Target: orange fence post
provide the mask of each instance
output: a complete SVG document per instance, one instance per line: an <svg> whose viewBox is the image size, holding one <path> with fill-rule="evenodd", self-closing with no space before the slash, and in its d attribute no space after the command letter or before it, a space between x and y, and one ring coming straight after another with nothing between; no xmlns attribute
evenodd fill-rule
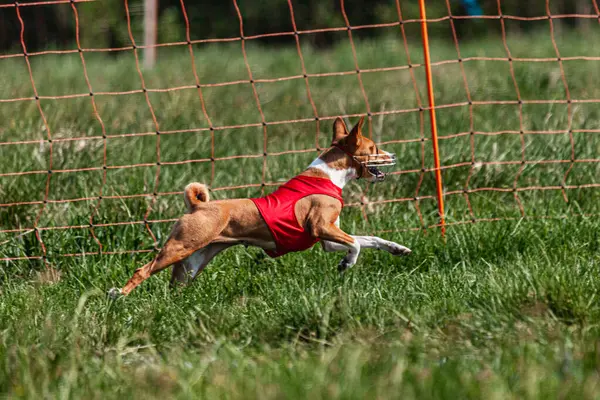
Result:
<svg viewBox="0 0 600 400"><path fill-rule="evenodd" d="M440 218L440 223L442 235L445 235L445 222L443 188L440 164L439 150L434 97L432 79L427 25L426 16L425 0L419 0L422 39L426 77L429 105L429 110L431 125L432 141L433 147L437 197L438 203L438 210Z"/></svg>

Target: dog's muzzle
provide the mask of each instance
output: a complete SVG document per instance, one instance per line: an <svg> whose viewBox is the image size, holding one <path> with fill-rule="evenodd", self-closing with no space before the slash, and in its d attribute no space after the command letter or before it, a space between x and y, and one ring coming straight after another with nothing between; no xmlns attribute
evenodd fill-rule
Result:
<svg viewBox="0 0 600 400"><path fill-rule="evenodd" d="M367 159L361 162L362 166L366 168L370 175L374 177L374 182L380 182L384 180L387 174L381 170L382 168L388 170L392 167L396 165L396 155L393 153L386 153L384 154L375 154L367 156Z"/></svg>

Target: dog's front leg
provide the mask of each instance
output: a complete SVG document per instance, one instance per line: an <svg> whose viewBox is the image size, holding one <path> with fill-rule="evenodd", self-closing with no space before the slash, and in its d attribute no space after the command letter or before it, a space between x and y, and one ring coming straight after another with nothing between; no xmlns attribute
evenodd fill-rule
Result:
<svg viewBox="0 0 600 400"><path fill-rule="evenodd" d="M395 256L402 256L411 254L411 250L406 247L394 242L385 240L375 236L359 236L351 235L359 244L361 248L367 248L371 249L384 250ZM347 251L347 246L334 242L323 240L321 243L325 252L332 252ZM339 229L340 222L339 215L334 223Z"/></svg>
<svg viewBox="0 0 600 400"><path fill-rule="evenodd" d="M361 248L384 250L395 256L404 256L411 253L410 249L397 243L373 236L352 236L359 244ZM345 247L337 243L327 241L323 241L322 245L324 250L328 252L334 252L347 250Z"/></svg>
<svg viewBox="0 0 600 400"><path fill-rule="evenodd" d="M371 248L386 251L393 255L398 256L403 256L408 255L412 252L410 249L397 243L390 241L374 236L354 236L359 242L362 247L367 248Z"/></svg>
<svg viewBox="0 0 600 400"><path fill-rule="evenodd" d="M323 242L324 247L326 242L337 249L333 251L347 251L346 255L340 262L337 269L342 272L354 265L357 261L361 248L360 242L350 235L342 231L339 227L334 224L327 224L325 225L320 225L317 229L315 233Z"/></svg>

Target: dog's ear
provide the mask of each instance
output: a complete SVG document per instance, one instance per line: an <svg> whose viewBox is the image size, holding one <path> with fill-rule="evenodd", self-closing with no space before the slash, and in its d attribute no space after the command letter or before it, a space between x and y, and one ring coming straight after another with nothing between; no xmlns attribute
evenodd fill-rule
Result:
<svg viewBox="0 0 600 400"><path fill-rule="evenodd" d="M349 134L346 126L342 118L338 117L334 122L333 127L333 132L332 145L338 143L343 139Z"/></svg>
<svg viewBox="0 0 600 400"><path fill-rule="evenodd" d="M354 152L361 145L363 137L362 134L362 126L364 122L364 116L362 116L357 123L352 129L346 138L345 142L351 152Z"/></svg>
<svg viewBox="0 0 600 400"><path fill-rule="evenodd" d="M353 135L362 136L362 127L364 123L365 116L361 116L359 120L356 124L352 129L350 133L350 135Z"/></svg>

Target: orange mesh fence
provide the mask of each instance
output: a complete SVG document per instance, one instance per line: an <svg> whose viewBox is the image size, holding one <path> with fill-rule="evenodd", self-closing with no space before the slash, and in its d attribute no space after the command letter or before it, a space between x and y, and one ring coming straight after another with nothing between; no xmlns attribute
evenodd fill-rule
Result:
<svg viewBox="0 0 600 400"><path fill-rule="evenodd" d="M374 118L397 115L413 115L418 119L419 137L398 136L378 143L382 145L418 145L419 167L404 169L402 163L392 176L417 176L414 191L410 196L369 199L366 191L359 200L350 201L346 206L358 208L366 219L371 206L401 203L409 204L419 222L417 226L399 227L395 231L436 228L441 225L437 215L434 222L423 214L423 202L436 204L438 195L450 202L459 197L464 201L466 218L452 219L447 225L472 223L482 221L528 218L521 197L528 192L555 191L561 193L567 203L569 190L599 188L600 183L571 184L568 179L577 164L600 165L600 158L578 158L576 152L577 135L600 133L600 128L573 128L574 106L600 103L600 98L572 97L564 64L573 61L600 62L600 56L580 55L562 56L556 38L556 20L589 20L600 25L600 12L597 0L592 0L592 12L588 14L552 14L550 0L546 0L546 14L530 17L504 15L501 0L497 0L497 14L476 16L453 15L450 0L445 0L448 15L426 19L426 25L449 24L456 58L438 60L432 50L434 72L448 66L458 67L460 77L454 83L464 88L464 100L437 104L433 111L467 109L468 129L459 132L441 129L439 136L441 164L438 170L428 155L433 145L428 133L428 114L431 108L422 98L421 89L425 84L420 75L425 67L424 63L413 63L407 26L417 26L424 21L419 18L405 19L400 1L395 0L397 21L378 24L352 25L343 0L339 2L344 26L302 30L297 28L293 0L287 0L292 31L245 35L244 17L237 0L233 4L239 25L239 36L213 39L192 39L185 1L180 1L185 31L185 41L155 44L156 48L177 47L188 49L191 61L189 66L195 81L186 85L164 88L148 87L140 63L141 51L149 46L137 43L133 33L130 4L124 0L130 46L114 48L84 48L81 43L79 6L95 0L55 0L22 3L0 4L0 12L14 11L19 21L21 52L0 55L0 61L13 58L23 58L34 96L28 97L0 98L0 104L29 102L35 103L46 132L44 139L14 140L4 136L0 137L0 146L6 147L44 143L48 146L47 169L1 172L0 177L45 176L45 190L41 197L25 201L5 202L0 199L0 210L24 206L39 207L31 226L1 226L0 233L16 235L0 244L5 245L15 238L33 234L40 248L37 254L3 257L0 261L31 259L47 261L48 250L43 239L46 231L75 230L88 231L97 249L83 252L53 252L61 256L152 252L156 249L134 249L106 250L95 229L132 225L142 225L156 247L160 241L151 228L154 224L173 222L175 218L150 218L158 198L182 194L181 190L167 183L168 191L160 191L161 168L167 166L204 163L210 165L210 185L214 192L253 188L263 193L265 188L279 185L281 181L268 181L268 159L288 155L321 152L320 137L338 115L323 115L319 112L311 85L316 78L355 76L365 105L364 112L342 115L347 119L367 114L369 135L373 136ZM27 27L22 16L22 8L69 4L75 23L75 49L29 52L24 34ZM78 54L88 92L57 95L39 95L29 59L50 54ZM286 36L294 39L302 74L270 78L256 78L245 45L252 40ZM260 121L233 125L214 125L207 108L204 91L213 88L250 84ZM85 56L91 53L126 53L133 55L139 80L139 89L119 91L94 91L88 72ZM301 38L307 35L327 32L346 32L354 64L351 70L311 73L305 63ZM239 42L247 74L245 79L214 83L203 82L198 73L194 46L199 44ZM88 98L99 127L93 135L64 137L55 137L40 101L53 101L78 98ZM300 118L275 120L266 118L257 85L295 80L303 81L311 113ZM153 93L178 92L196 90L202 114L208 126L162 130L151 97ZM147 108L152 120L152 130L123 133L110 133L97 104L98 98L142 94L146 101L137 106ZM396 39L401 42L406 62L401 65L361 69L354 36L362 30L396 29ZM364 77L394 71L406 71L416 104L412 107L386 110L373 108ZM506 25L508 21L545 21L555 54L551 57L518 57L511 54ZM521 96L515 65L523 63L550 63L558 66L564 98L531 99ZM501 56L463 55L456 24L464 20L497 20L501 28L500 39L505 54ZM477 99L473 96L467 63L507 63L514 90L513 99ZM210 157L175 161L161 160L161 138L184 133L201 133L210 135ZM101 143L102 163L95 166L76 168L53 168L53 145L58 143L94 141ZM115 164L107 162L107 146L112 139L156 137L154 162ZM103 178L95 196L56 199L49 196L54 177L61 174L87 172L99 171ZM269 129L281 125L315 123L315 144L313 148L269 151ZM262 151L219 157L215 150L218 132L260 127L262 131ZM238 159L256 159L262 162L261 181L239 185L214 186L218 163ZM151 187L143 193L120 195L107 193L107 176L108 172L128 169L153 169L154 175ZM103 201L143 198L150 199L142 220L98 222L97 215ZM536 135L569 135L570 157L562 159L532 159L528 157L527 138ZM54 226L39 223L49 205L77 203L92 202L88 224ZM512 106L517 108L519 129L476 130L476 107ZM565 105L567 125L562 129L529 129L525 119L527 105ZM482 158L476 150L477 138L509 135L519 137L520 159ZM472 197L483 192L507 194L512 196L518 215L478 216L472 204ZM511 187L498 187L473 184L473 177L480 168L514 166L516 170ZM521 178L527 165L566 165L561 181L551 185L541 185L534 181L524 183ZM448 148L445 144L463 138L469 141L469 156L467 160L445 163ZM436 193L435 188L424 191L424 182L439 171L444 178L444 193ZM466 178L457 183L448 172L467 168ZM432 79L433 93L438 94L435 72ZM383 229L376 232L389 232L393 230Z"/></svg>

